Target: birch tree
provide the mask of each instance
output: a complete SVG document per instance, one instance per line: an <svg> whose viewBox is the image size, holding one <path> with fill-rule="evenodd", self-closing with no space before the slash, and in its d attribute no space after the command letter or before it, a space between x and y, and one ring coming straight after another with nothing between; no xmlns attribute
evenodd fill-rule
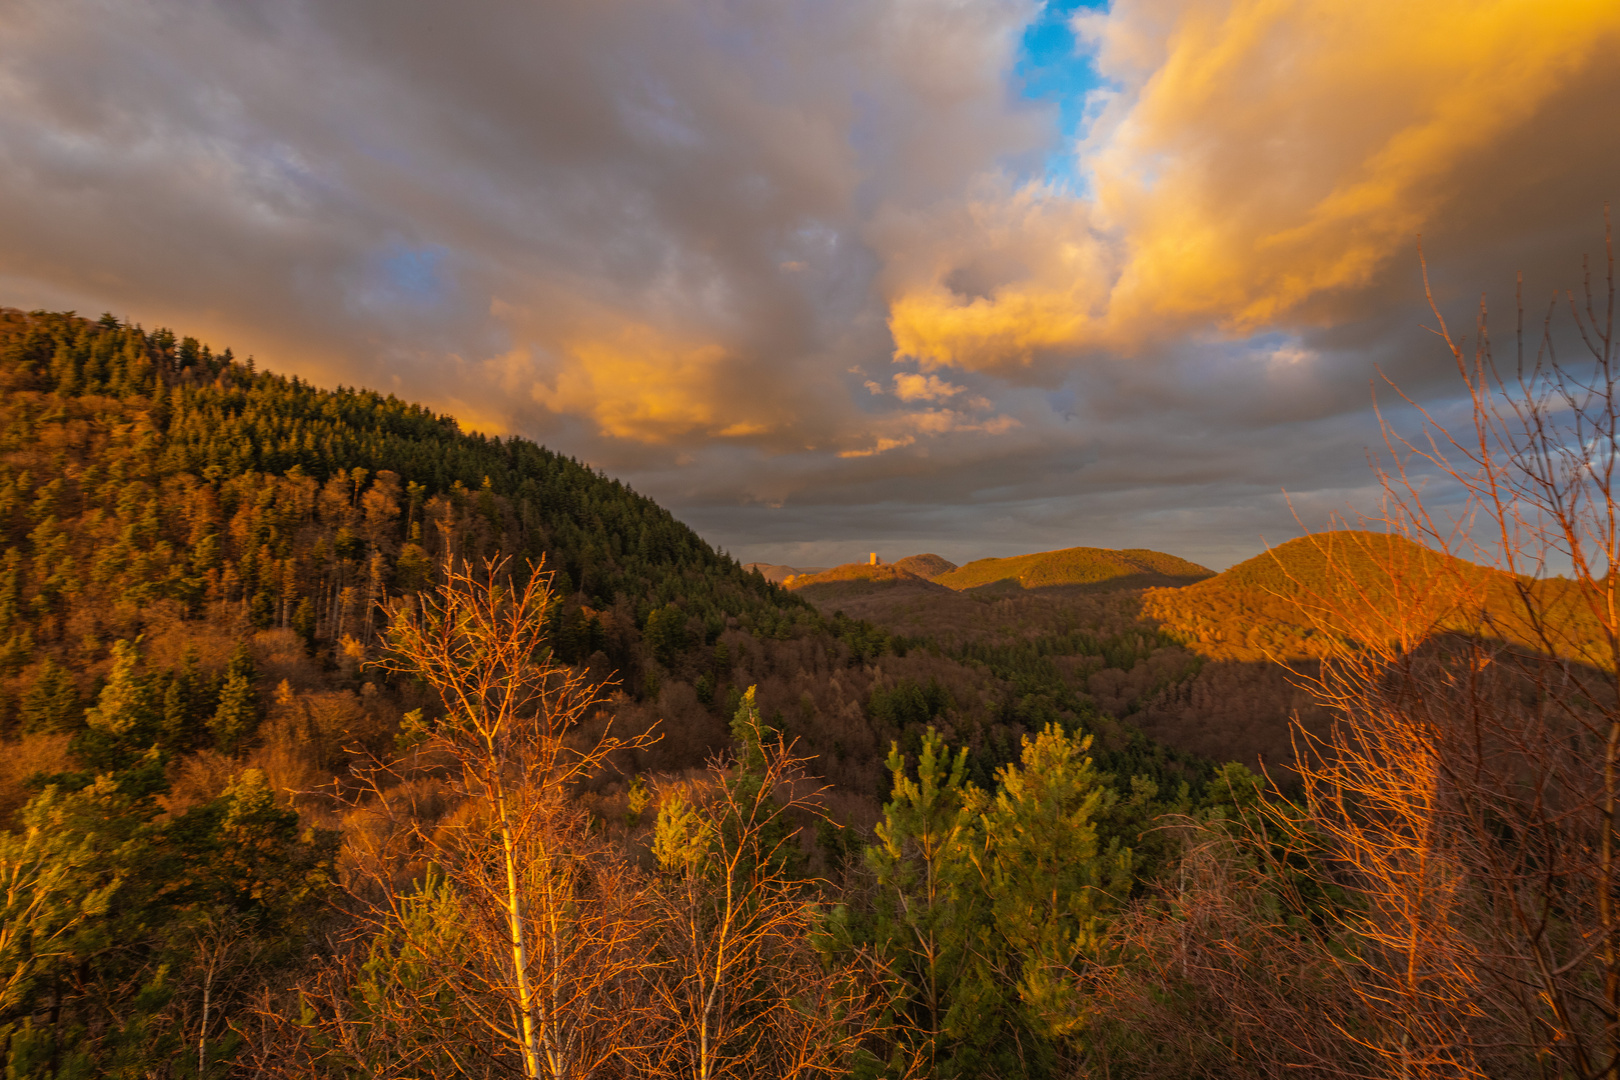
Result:
<svg viewBox="0 0 1620 1080"><path fill-rule="evenodd" d="M567 1080L594 1075L604 1064L626 1053L639 1036L635 971L644 959L638 946L644 919L637 876L591 830L574 788L606 766L614 753L647 745L650 734L619 737L599 714L602 688L555 660L544 635L550 603L549 576L533 565L520 579L509 560L499 558L477 570L452 562L440 589L389 608L384 667L421 680L437 695L444 713L436 719L417 719L404 754L371 772L369 809L385 820L393 855L413 859L419 884L429 872L443 874L432 909L457 920L460 948L416 956L412 988L397 995L394 1011L428 1000L439 1011L447 995L489 1046L487 1062L462 1054L449 1056L465 1074L514 1058L518 1073L533 1080ZM420 888L398 881L398 865L384 860L374 883L374 924L397 937L424 922ZM419 812L412 781L432 777L448 782L457 807L441 820ZM414 955L407 943L395 956Z"/></svg>

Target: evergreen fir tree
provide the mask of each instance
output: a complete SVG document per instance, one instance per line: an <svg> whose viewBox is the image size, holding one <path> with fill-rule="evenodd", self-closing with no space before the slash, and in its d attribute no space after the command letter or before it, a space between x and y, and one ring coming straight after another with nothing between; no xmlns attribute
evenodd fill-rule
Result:
<svg viewBox="0 0 1620 1080"><path fill-rule="evenodd" d="M26 733L57 732L71 732L84 726L84 710L71 676L51 659L47 658L41 666L40 673L33 686L23 698L21 710L22 729Z"/></svg>
<svg viewBox="0 0 1620 1080"><path fill-rule="evenodd" d="M255 685L257 674L245 643L238 646L228 666L217 709L208 724L217 748L226 753L234 753L257 732L260 716Z"/></svg>
<svg viewBox="0 0 1620 1080"><path fill-rule="evenodd" d="M121 639L112 646L113 667L95 705L85 712L86 725L93 730L121 740L139 737L155 727L150 688L146 681L138 674L141 659L137 644Z"/></svg>

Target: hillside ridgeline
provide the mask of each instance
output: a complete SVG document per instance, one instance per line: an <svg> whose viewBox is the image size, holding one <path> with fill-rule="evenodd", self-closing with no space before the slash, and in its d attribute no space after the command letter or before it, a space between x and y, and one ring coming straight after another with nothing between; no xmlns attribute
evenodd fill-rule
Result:
<svg viewBox="0 0 1620 1080"><path fill-rule="evenodd" d="M1577 605L1578 594L1565 578L1522 578L1427 548L1401 536L1344 529L1291 540L1209 579L1184 588L1151 590L1144 596L1143 615L1198 654L1216 660L1296 662L1323 658L1345 641L1395 640L1406 636L1448 632L1475 633L1600 667L1613 661L1605 657L1595 618ZM1535 627L1524 620L1524 596L1532 596L1546 621Z"/></svg>
<svg viewBox="0 0 1620 1080"><path fill-rule="evenodd" d="M797 576L786 581L784 587L802 598L818 604L863 596L876 591L884 591L900 588L909 592L942 590L941 586L933 584L928 578L898 564L855 562L841 565L816 574Z"/></svg>
<svg viewBox="0 0 1620 1080"><path fill-rule="evenodd" d="M1154 586L1180 586L1210 577L1213 572L1197 564L1160 552L1143 549L1117 550L1079 547L1005 558L979 559L932 578L935 582L957 591L981 589L1011 592L1060 587L1077 587L1137 589Z"/></svg>
<svg viewBox="0 0 1620 1080"><path fill-rule="evenodd" d="M756 572L773 584L788 585L797 579L800 586L808 582L802 580L829 573L834 569L842 572L835 578L825 579L842 581L859 580L872 576L854 568L873 566L892 566L924 578L930 578L956 568L955 564L935 554L924 554L907 557L892 564L853 563L843 564L836 568L820 567L795 567L783 564L749 563L743 566L744 571ZM882 574L873 580L887 579Z"/></svg>
<svg viewBox="0 0 1620 1080"><path fill-rule="evenodd" d="M898 560L893 564L897 567L926 578L935 578L940 575L957 569L957 565L936 554L927 553L911 556Z"/></svg>
<svg viewBox="0 0 1620 1080"><path fill-rule="evenodd" d="M744 571L758 573L767 581L773 584L781 585L788 579L796 576L820 573L829 568L823 567L795 567L784 564L756 563L743 564Z"/></svg>
<svg viewBox="0 0 1620 1080"><path fill-rule="evenodd" d="M1131 724L1154 740L1187 753L1286 768L1292 757L1291 716L1320 732L1327 718L1298 683L1316 672L1316 662L1345 640L1479 628L1531 648L1602 667L1594 619L1561 599L1575 592L1559 579L1528 581L1383 534L1337 531L1291 541L1217 575L1175 586L1139 587L1136 573L1103 579L1106 586L1024 588L999 576L1020 559L978 561L936 579L935 584L968 581L961 591L930 589L881 568L854 564L845 572L856 581L886 580L887 587L823 585L797 592L829 612L834 608L959 660L984 663L1000 676L1043 688L1049 697ZM1523 621L1516 591L1523 587L1548 600L1550 650ZM1049 563L1118 572L1121 560L1093 558L1094 549L1071 549ZM1167 571L1191 567L1167 556L1131 560Z"/></svg>

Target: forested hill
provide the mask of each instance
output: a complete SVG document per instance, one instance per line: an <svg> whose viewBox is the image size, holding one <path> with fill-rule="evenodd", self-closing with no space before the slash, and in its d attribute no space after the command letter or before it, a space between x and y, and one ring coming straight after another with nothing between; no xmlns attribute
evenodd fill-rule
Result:
<svg viewBox="0 0 1620 1080"><path fill-rule="evenodd" d="M453 419L373 391L319 389L161 329L151 333L114 319L0 309L0 727L0 735L74 733L114 672L118 642L138 642L151 697L195 697L165 723L193 734L153 737L172 750L256 746L211 732L230 649L246 650L276 672L254 691L260 718L279 678L297 692L363 693L381 734L409 707L400 688L363 665L377 658L383 618L379 602L429 589L445 555L543 557L556 576L551 641L562 660L586 666L633 701L626 724L658 723L665 737L643 768L688 768L724 742L739 693L755 682L765 714L812 753L826 779L865 798L888 794L884 759L890 739L941 722L972 750L982 779L1016 756L1019 738L1048 720L1079 726L1088 706L926 654L860 620L831 618L716 551L659 505L577 462L522 439L463 433ZM886 710L884 694L928 684L951 688L909 711ZM22 799L21 788L0 781L0 811ZM303 642L303 660L276 660L295 638ZM1123 775L1158 767L1133 753Z"/></svg>
<svg viewBox="0 0 1620 1080"><path fill-rule="evenodd" d="M190 609L210 600L241 601L260 627L299 624L301 633L337 637L367 622L366 601L419 586L447 543L471 558L499 551L548 560L564 589L596 612L614 607L642 627L652 612L679 599L681 615L716 634L727 616L797 608L800 604L717 552L660 506L578 462L520 438L490 438L461 431L453 419L372 391L319 389L298 379L263 372L187 337L73 315L0 309L0 386L5 390L0 515L6 549L0 635L14 664L33 635L46 643L66 632L57 617L78 604L146 604L163 597ZM568 650L584 656L603 643L587 611L566 628Z"/></svg>
<svg viewBox="0 0 1620 1080"><path fill-rule="evenodd" d="M1211 578L1183 588L1149 590L1144 599L1144 614L1200 655L1221 661L1304 660L1330 655L1343 640L1395 635L1401 627L1483 634L1602 667L1609 650L1594 613L1579 601L1580 591L1565 578L1523 578L1426 547L1398 535L1342 529L1291 540ZM1536 621L1525 621L1526 597L1534 597Z"/></svg>
<svg viewBox="0 0 1620 1080"><path fill-rule="evenodd" d="M1207 568L1161 552L1143 549L1116 550L1079 547L1013 557L980 559L932 576L932 580L953 590L996 589L1014 591L1055 587L1138 588L1163 585L1182 586L1213 575Z"/></svg>
<svg viewBox="0 0 1620 1080"><path fill-rule="evenodd" d="M1156 816L1214 806L1210 764L1153 742L1114 712L1188 673L1185 664L1136 663L1153 645L1111 611L1077 608L988 640L909 638L833 609L825 615L714 550L649 499L535 443L462 433L451 419L373 392L317 389L168 333L76 316L0 309L0 863L16 884L0 958L0 1071L8 1077L245 1075L253 1059L348 1052L303 1022L322 988L344 1015L405 949L374 932L369 882L423 882L415 840L478 820L475 790L421 746L457 707L414 676L382 667L384 622L441 582L447 555L543 557L554 571L549 645L605 697L569 737L612 727L637 741L545 805L580 841L567 858L637 877L636 891L569 894L569 911L612 909L626 896L646 928L686 903L674 889L732 878L644 873L682 805L710 755L739 749L737 769L765 756L763 732L781 733L826 787L749 865L797 875L775 910L811 911L810 898L848 896L847 948L865 956L893 909L870 900L873 827L904 800L910 769L948 761L951 815L988 822L992 795L1044 746L1055 754L1046 820L1067 823L1049 861L1075 880L1060 903L1089 903L1104 879L1120 900L1170 866ZM1014 964L998 958L961 999L1004 1002L952 1044L964 1063L994 1051L999 1075L1032 1077L1003 1048L1028 1045L1056 1055L1061 1039L1023 1016ZM431 1020L374 1044L378 1057L326 1072L294 1065L278 1075L382 1075L399 1066L401 1047L487 1042L486 1026ZM970 942L987 941L998 899L973 885L950 920ZM439 896L458 934L483 919L433 876L396 911ZM652 929L627 941L663 980L677 937ZM706 789L739 800L795 787L732 772ZM1008 861L992 878L1046 884L1053 874ZM732 818L717 817L689 848L730 841ZM802 934L786 946L818 972L820 939ZM988 611L997 604L929 585L935 594ZM798 990L782 991L794 1018L810 1012ZM487 1008L464 986L448 1007ZM935 1076L984 1074L964 1064ZM891 881L919 880L909 863Z"/></svg>

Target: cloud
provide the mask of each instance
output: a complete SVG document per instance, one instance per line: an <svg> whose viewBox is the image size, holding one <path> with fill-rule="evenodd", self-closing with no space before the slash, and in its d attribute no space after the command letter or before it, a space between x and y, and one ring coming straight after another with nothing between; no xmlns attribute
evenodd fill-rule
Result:
<svg viewBox="0 0 1620 1080"><path fill-rule="evenodd" d="M879 437L871 445L840 450L838 456L845 459L868 457L917 444L919 436L943 436L951 434L980 433L997 437L1023 425L1015 416L999 415L979 420L966 413L946 408L936 408L893 414L886 418L883 426L897 432L911 431L915 433Z"/></svg>
<svg viewBox="0 0 1620 1080"><path fill-rule="evenodd" d="M1448 362L1426 339L1413 238L1422 230L1440 303L1466 311L1486 287L1501 295L1521 267L1535 292L1574 281L1620 170L1613 4L1370 0L1119 0L1074 22L1101 85L1081 104L1029 101L1016 85L1026 28L1043 13L1037 0L632 0L445 6L412 0L101 4L86 0L15 0L0 9L0 303L102 310L193 334L320 382L372 385L455 412L469 427L528 435L629 479L735 551L767 557L798 545L888 535L965 557L1092 541L1166 547L1217 563L1289 525L1277 491L1361 493L1375 364L1424 396L1442 395ZM1079 144L1063 145L1063 123L1089 116ZM1043 164L1061 152L1075 164L1048 178Z"/></svg>
<svg viewBox="0 0 1620 1080"><path fill-rule="evenodd" d="M896 372L893 377L893 395L903 402L930 401L944 400L964 393L966 388L945 382L936 376L909 372ZM878 383L868 380L863 384L870 393L880 395L888 392Z"/></svg>
<svg viewBox="0 0 1620 1080"><path fill-rule="evenodd" d="M709 435L754 434L765 429L754 421L718 417L714 384L726 359L725 351L713 344L674 348L649 327L633 325L622 330L614 339L571 342L564 345L568 361L557 374L554 385L535 384L534 398L554 412L591 416L604 435L658 443L697 432Z"/></svg>
<svg viewBox="0 0 1620 1080"><path fill-rule="evenodd" d="M894 375L895 394L900 400L905 402L943 400L962 393L964 388L944 382L936 376L905 372Z"/></svg>
<svg viewBox="0 0 1620 1080"><path fill-rule="evenodd" d="M1321 326L1343 321L1395 256L1410 256L1416 236L1453 210L1459 188L1506 187L1546 167L1542 161L1517 161L1505 177L1470 174L1479 154L1531 124L1557 125L1575 153L1590 137L1547 106L1572 86L1610 98L1617 88L1610 57L1620 38L1620 7L1605 3L1544 4L1536 0L1411 4L1396 0L1345 5L1334 0L1121 0L1106 11L1077 15L1075 29L1095 48L1097 70L1116 87L1100 96L1100 115L1079 153L1093 191L1084 197L1036 185L984 194L902 234L907 250L917 252L916 233L934 233L926 259L908 256L906 272L891 286L890 317L896 354L935 368L947 366L1006 374L1100 348L1128 354L1195 331L1238 336L1284 327ZM969 291L952 282L976 273L982 280Z"/></svg>
<svg viewBox="0 0 1620 1080"><path fill-rule="evenodd" d="M851 449L839 451L838 456L845 459L852 458L870 457L890 450L912 445L916 441L915 437L910 435L899 438L880 438L871 447L860 449Z"/></svg>

